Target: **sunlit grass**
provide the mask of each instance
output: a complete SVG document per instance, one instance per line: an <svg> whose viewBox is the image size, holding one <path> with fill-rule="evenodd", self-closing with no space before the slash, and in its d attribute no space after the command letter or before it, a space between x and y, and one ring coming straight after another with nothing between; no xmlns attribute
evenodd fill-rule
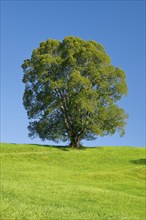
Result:
<svg viewBox="0 0 146 220"><path fill-rule="evenodd" d="M67 148L58 148L35 145L27 145L1 144L1 219L6 220L12 219L49 220L53 219L60 220L94 219L97 220L121 220L125 219L130 220L145 220L145 165L146 161L144 148L121 147L112 147L84 148L81 150L75 150Z"/></svg>

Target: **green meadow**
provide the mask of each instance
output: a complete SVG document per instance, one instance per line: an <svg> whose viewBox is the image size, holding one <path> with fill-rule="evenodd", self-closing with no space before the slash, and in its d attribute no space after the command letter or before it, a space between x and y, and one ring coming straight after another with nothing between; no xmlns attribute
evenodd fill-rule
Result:
<svg viewBox="0 0 146 220"><path fill-rule="evenodd" d="M56 147L36 145L6 144L1 144L1 207L0 220L13 220L11 219L21 220L83 220L145 220L146 216L145 209L146 198L145 191L146 187L145 176L145 167L146 161L144 148L122 147L107 147L85 148L78 150L72 149L65 147Z"/></svg>

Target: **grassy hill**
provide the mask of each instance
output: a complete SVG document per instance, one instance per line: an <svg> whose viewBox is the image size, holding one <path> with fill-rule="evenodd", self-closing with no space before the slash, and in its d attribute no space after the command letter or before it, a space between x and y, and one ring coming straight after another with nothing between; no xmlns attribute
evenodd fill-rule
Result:
<svg viewBox="0 0 146 220"><path fill-rule="evenodd" d="M1 214L0 219L5 220L15 219L20 220L24 219L27 220L75 220L133 220L145 220L145 214L145 165L146 161L144 148L121 147L108 147L86 148L80 150L76 150L67 148L51 147L35 145L1 144L1 189L2 193L1 200Z"/></svg>

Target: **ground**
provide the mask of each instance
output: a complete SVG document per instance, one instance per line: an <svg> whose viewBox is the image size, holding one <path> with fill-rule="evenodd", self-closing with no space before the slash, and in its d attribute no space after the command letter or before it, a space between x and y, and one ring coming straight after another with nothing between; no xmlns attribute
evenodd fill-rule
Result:
<svg viewBox="0 0 146 220"><path fill-rule="evenodd" d="M1 219L5 220L13 219L46 220L94 220L145 220L145 165L146 161L144 148L123 147L109 147L83 148L79 150L62 147L57 147L34 145L1 144Z"/></svg>

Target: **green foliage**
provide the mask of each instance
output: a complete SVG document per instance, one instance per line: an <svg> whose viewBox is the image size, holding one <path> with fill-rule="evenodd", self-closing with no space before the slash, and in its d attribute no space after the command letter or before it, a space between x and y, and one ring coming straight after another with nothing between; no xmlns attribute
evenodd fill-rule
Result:
<svg viewBox="0 0 146 220"><path fill-rule="evenodd" d="M47 139L55 141L62 140L62 141L71 140L71 145L77 147L80 140L85 139L92 140L98 135L103 136L109 134L114 134L117 129L123 136L127 116L123 109L119 108L117 103L121 98L122 96L127 94L127 88L124 71L111 65L109 56L106 53L103 47L98 43L94 41L84 41L76 37L67 37L61 42L49 39L45 42L42 42L38 48L33 50L31 58L24 61L22 66L24 73L23 82L25 85L25 90L23 98L23 104L27 111L28 116L31 120L28 128L30 132L29 135L32 137L39 136L43 140Z"/></svg>
<svg viewBox="0 0 146 220"><path fill-rule="evenodd" d="M79 150L68 148L31 145L1 144L1 200L0 219L3 220L53 220L125 220L145 220L145 163L145 148L120 147L108 147L86 148Z"/></svg>

